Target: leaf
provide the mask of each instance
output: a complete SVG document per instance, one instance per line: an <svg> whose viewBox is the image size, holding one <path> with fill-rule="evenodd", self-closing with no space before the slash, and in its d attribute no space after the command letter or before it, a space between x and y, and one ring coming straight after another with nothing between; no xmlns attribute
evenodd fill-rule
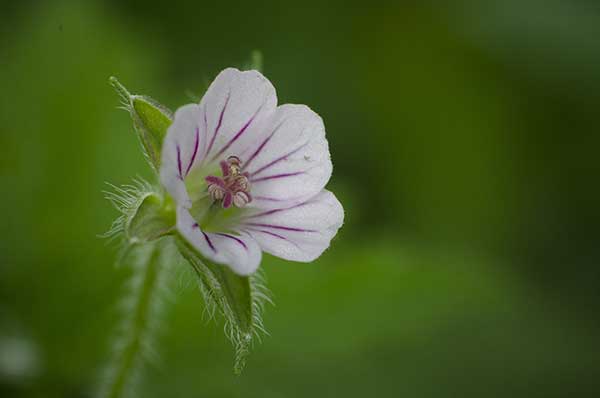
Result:
<svg viewBox="0 0 600 398"><path fill-rule="evenodd" d="M236 274L227 267L223 265L216 264L200 256L197 251L182 238L178 236L177 245L181 254L190 264L199 278L201 290L209 310L213 313L215 306L224 317L226 322L226 335L233 343L236 351L234 369L234 373L240 374L245 365L245 360L254 337L260 338L260 332L265 332L262 321L262 312L265 302L271 302L261 276L256 274L249 276L240 276Z"/></svg>
<svg viewBox="0 0 600 398"><path fill-rule="evenodd" d="M168 128L172 122L173 118L172 112L166 107L162 105L157 101L147 96L133 95L114 77L110 77L109 82L119 94L122 100L123 108L129 112L132 118L135 129L141 142L146 156L150 164L155 170L159 170L160 164L162 144Z"/></svg>

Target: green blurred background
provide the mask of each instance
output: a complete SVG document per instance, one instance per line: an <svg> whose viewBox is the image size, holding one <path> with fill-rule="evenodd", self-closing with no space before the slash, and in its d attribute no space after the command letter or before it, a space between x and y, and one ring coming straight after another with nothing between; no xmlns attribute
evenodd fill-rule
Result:
<svg viewBox="0 0 600 398"><path fill-rule="evenodd" d="M150 95L173 109L190 101L188 93L201 94L206 84L224 67L244 64L254 48L263 51L265 73L277 89L280 102L307 103L324 117L335 169L329 186L346 206L346 223L328 251L313 264L293 264L267 256L263 265L277 306L267 308L264 321L271 335L255 348L241 377L232 374L232 349L218 323L204 321L202 300L188 273L177 269L173 299L157 343L160 360L148 369L140 397L353 397L376 396L429 397L571 397L600 395L600 233L600 159L600 3L592 1L522 0L463 2L365 1L271 2L111 1L3 2L0 30L0 209L0 395L4 397L89 397L109 350L111 336L118 319L116 305L130 270L113 266L117 250L96 236L108 229L116 213L102 196L106 181L124 185L137 175L149 177L127 114L117 109L118 98L106 81L113 74L134 92Z"/></svg>

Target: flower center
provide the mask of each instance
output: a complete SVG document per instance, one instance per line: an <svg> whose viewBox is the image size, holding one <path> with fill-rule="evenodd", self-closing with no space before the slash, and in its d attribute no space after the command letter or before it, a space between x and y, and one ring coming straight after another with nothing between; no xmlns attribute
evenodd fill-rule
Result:
<svg viewBox="0 0 600 398"><path fill-rule="evenodd" d="M232 204L240 208L253 200L250 194L250 186L248 172L241 172L241 160L236 156L229 156L227 161L221 161L220 165L223 177L211 176L204 178L208 184L208 192L211 198L215 201L222 201L222 208L229 208Z"/></svg>

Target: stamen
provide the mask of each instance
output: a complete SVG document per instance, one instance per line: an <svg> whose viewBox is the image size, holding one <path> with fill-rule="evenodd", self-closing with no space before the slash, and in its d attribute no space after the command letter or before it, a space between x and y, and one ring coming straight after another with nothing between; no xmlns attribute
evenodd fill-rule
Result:
<svg viewBox="0 0 600 398"><path fill-rule="evenodd" d="M237 156L233 155L227 158L227 161L221 161L220 164L223 177L209 176L205 179L208 184L208 193L214 201L223 201L221 205L225 208L230 207L232 202L237 208L242 207L253 200L250 194L250 185L248 173L241 173L241 161Z"/></svg>

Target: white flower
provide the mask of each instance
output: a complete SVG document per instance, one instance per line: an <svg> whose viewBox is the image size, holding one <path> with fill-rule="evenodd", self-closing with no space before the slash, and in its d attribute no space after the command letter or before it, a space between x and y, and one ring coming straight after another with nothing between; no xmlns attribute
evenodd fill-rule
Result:
<svg viewBox="0 0 600 398"><path fill-rule="evenodd" d="M328 246L343 222L343 208L335 196L324 188L331 175L332 167L322 118L306 106L289 104L277 106L276 92L270 81L257 71L240 71L229 67L221 72L209 88L199 104L188 104L178 109L164 140L160 173L161 181L176 203L178 232L205 257L215 262L229 266L238 274L249 275L259 267L263 251L288 260L308 262L318 258Z"/></svg>

